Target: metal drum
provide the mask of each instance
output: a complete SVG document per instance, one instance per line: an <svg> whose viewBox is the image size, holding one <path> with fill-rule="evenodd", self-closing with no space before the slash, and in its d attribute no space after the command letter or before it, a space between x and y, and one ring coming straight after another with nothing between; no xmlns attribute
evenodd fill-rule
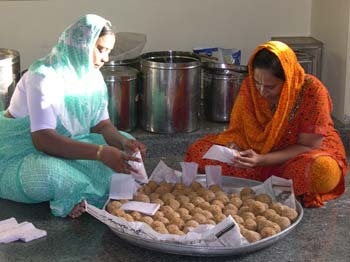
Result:
<svg viewBox="0 0 350 262"><path fill-rule="evenodd" d="M20 56L18 51L4 48L0 48L0 111L5 110L8 106L16 85L20 78Z"/></svg>
<svg viewBox="0 0 350 262"><path fill-rule="evenodd" d="M108 94L109 100L108 105L108 109L111 121L119 129L125 131L132 131L136 126L137 121L136 117L137 91L137 80L138 72L135 68L124 66L116 66L112 67L103 67L101 70L108 89Z"/></svg>
<svg viewBox="0 0 350 262"><path fill-rule="evenodd" d="M147 131L159 133L191 132L197 129L199 124L200 86L201 62L198 56L189 52L171 51L156 52L146 53L141 56L142 89L141 95L142 107L142 127Z"/></svg>
<svg viewBox="0 0 350 262"><path fill-rule="evenodd" d="M133 58L131 59L119 60L115 60L113 56L110 56L110 60L106 63L105 62L104 68L108 68L110 67L112 68L116 66L127 66L132 67L138 70L140 70L140 57Z"/></svg>
<svg viewBox="0 0 350 262"><path fill-rule="evenodd" d="M208 120L216 122L227 122L230 120L230 116L234 102L238 94L243 79L247 76L248 72L247 66L243 66L227 64L214 63L210 62L203 65L203 84L204 114Z"/></svg>

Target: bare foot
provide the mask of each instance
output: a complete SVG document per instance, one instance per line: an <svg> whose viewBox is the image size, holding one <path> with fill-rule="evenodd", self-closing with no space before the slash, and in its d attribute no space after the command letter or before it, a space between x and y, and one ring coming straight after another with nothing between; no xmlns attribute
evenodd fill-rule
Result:
<svg viewBox="0 0 350 262"><path fill-rule="evenodd" d="M85 205L84 201L81 202L75 205L71 212L70 212L69 216L72 218L76 218L82 215L85 211Z"/></svg>

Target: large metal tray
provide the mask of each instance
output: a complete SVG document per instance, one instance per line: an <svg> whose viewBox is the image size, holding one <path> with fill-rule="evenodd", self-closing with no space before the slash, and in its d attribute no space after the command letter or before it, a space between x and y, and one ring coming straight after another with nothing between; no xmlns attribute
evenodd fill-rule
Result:
<svg viewBox="0 0 350 262"><path fill-rule="evenodd" d="M296 200L296 208L299 215L296 221L287 228L279 233L275 235L247 245L236 247L216 247L192 245L167 242L148 239L143 238L123 232L111 227L110 228L116 235L130 243L137 246L156 251L173 254L196 256L223 256L244 254L256 251L271 245L283 238L293 230L300 222L303 216L303 209L300 203ZM230 177L223 177L223 188L234 187L252 187L260 184L260 182L252 180ZM205 177L200 175L197 179L200 183L205 181Z"/></svg>

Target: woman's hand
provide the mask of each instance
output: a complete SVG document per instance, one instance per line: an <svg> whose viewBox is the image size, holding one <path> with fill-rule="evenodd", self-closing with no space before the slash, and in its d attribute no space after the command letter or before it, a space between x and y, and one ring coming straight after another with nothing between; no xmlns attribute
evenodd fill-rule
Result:
<svg viewBox="0 0 350 262"><path fill-rule="evenodd" d="M238 153L240 154L236 156L234 160L234 166L237 168L252 168L254 167L263 165L264 157L264 155L258 154L253 150L251 149L243 151L241 151Z"/></svg>
<svg viewBox="0 0 350 262"><path fill-rule="evenodd" d="M131 154L137 151L138 150L140 151L142 158L144 158L146 153L146 146L142 143L136 140L130 139L125 139L122 144L125 151L126 152L130 154Z"/></svg>
<svg viewBox="0 0 350 262"><path fill-rule="evenodd" d="M240 149L237 144L233 142L230 142L226 144L226 148L227 147L231 149L234 149L238 151L240 151Z"/></svg>
<svg viewBox="0 0 350 262"><path fill-rule="evenodd" d="M134 161L138 162L142 161L138 158L129 155L112 146L104 146L102 151L101 152L100 157L100 161L104 164L109 167L113 170L119 173L123 173L128 174L132 171L137 173L137 170L133 169L128 163L127 161Z"/></svg>

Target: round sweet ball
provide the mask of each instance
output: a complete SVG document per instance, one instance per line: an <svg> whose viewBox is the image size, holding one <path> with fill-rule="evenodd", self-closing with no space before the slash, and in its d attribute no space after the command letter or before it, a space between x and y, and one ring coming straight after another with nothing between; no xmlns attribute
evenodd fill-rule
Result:
<svg viewBox="0 0 350 262"><path fill-rule="evenodd" d="M270 209L270 208L266 210L265 211L262 215L268 219L269 220L273 221L271 218L276 216L277 215L279 216L275 210L274 209Z"/></svg>
<svg viewBox="0 0 350 262"><path fill-rule="evenodd" d="M243 206L239 208L238 213L239 214L241 214L246 212L250 212L253 210L249 207L247 206Z"/></svg>
<svg viewBox="0 0 350 262"><path fill-rule="evenodd" d="M252 211L255 215L259 215L264 213L268 208L268 205L265 203L263 203L259 201L254 201L253 205L252 206Z"/></svg>
<svg viewBox="0 0 350 262"><path fill-rule="evenodd" d="M135 194L133 198L136 201L145 202L150 203L150 199L146 194L140 193L139 192Z"/></svg>
<svg viewBox="0 0 350 262"><path fill-rule="evenodd" d="M173 189L174 185L171 183L164 181L163 181L160 183L159 184L160 187L164 187L168 188L168 191L171 191Z"/></svg>
<svg viewBox="0 0 350 262"><path fill-rule="evenodd" d="M243 202L240 197L231 197L230 199L230 203L232 203L234 205L238 208L239 208L241 207Z"/></svg>
<svg viewBox="0 0 350 262"><path fill-rule="evenodd" d="M110 213L113 211L111 210L118 209L123 205L118 201L114 200L112 201L111 201L108 203L106 208L109 213Z"/></svg>
<svg viewBox="0 0 350 262"><path fill-rule="evenodd" d="M201 202L202 203L205 202L205 199L199 196L196 197L192 199L191 200L191 201L195 206L199 206Z"/></svg>
<svg viewBox="0 0 350 262"><path fill-rule="evenodd" d="M130 214L133 218L135 221L139 221L141 219L142 215L140 212L136 211L131 211Z"/></svg>
<svg viewBox="0 0 350 262"><path fill-rule="evenodd" d="M216 225L216 224L215 220L211 219L208 219L206 222L206 224L212 225Z"/></svg>
<svg viewBox="0 0 350 262"><path fill-rule="evenodd" d="M224 208L225 209L231 209L235 211L237 213L238 212L238 208L233 204L231 203L227 203Z"/></svg>
<svg viewBox="0 0 350 262"><path fill-rule="evenodd" d="M125 211L121 209L113 209L111 212L111 214L119 217L123 216L125 213Z"/></svg>
<svg viewBox="0 0 350 262"><path fill-rule="evenodd" d="M219 194L218 196L217 194L215 200L217 200L221 201L224 205L229 202L229 197L228 199L227 195L223 194Z"/></svg>
<svg viewBox="0 0 350 262"><path fill-rule="evenodd" d="M244 224L244 220L241 216L237 215L232 215L233 219L240 225L243 225Z"/></svg>
<svg viewBox="0 0 350 262"><path fill-rule="evenodd" d="M216 205L220 207L220 209L223 209L225 205L224 204L221 200L215 199L211 201L212 206L213 205Z"/></svg>
<svg viewBox="0 0 350 262"><path fill-rule="evenodd" d="M250 230L242 230L242 235L246 238L249 243L253 243L258 241L261 240L261 235L258 233L254 231Z"/></svg>
<svg viewBox="0 0 350 262"><path fill-rule="evenodd" d="M204 190L201 195L205 200L210 202L210 201L214 200L216 196L214 192L210 190Z"/></svg>
<svg viewBox="0 0 350 262"><path fill-rule="evenodd" d="M259 215L255 217L255 221L258 223L262 222L260 221L264 221L268 220L266 217Z"/></svg>
<svg viewBox="0 0 350 262"><path fill-rule="evenodd" d="M170 223L170 222L168 218L164 217L160 217L156 219L161 222L165 225L171 224Z"/></svg>
<svg viewBox="0 0 350 262"><path fill-rule="evenodd" d="M186 227L190 227L195 228L198 226L199 226L199 224L196 220L192 219L190 220L188 220L185 224Z"/></svg>
<svg viewBox="0 0 350 262"><path fill-rule="evenodd" d="M282 211L280 214L281 216L289 218L291 221L295 221L297 219L298 215L297 211L291 208L286 206Z"/></svg>
<svg viewBox="0 0 350 262"><path fill-rule="evenodd" d="M203 211L204 210L199 207L197 207L193 208L193 209L189 211L192 216L197 213L200 213L200 215Z"/></svg>
<svg viewBox="0 0 350 262"><path fill-rule="evenodd" d="M188 215L185 214L180 217L185 221L191 220L192 219L192 215L188 214Z"/></svg>
<svg viewBox="0 0 350 262"><path fill-rule="evenodd" d="M185 184L181 183L176 183L174 187L174 190L182 190L186 187Z"/></svg>
<svg viewBox="0 0 350 262"><path fill-rule="evenodd" d="M154 221L152 217L148 216L144 216L138 221L143 222L149 225L152 225L153 221Z"/></svg>
<svg viewBox="0 0 350 262"><path fill-rule="evenodd" d="M125 213L121 216L120 217L129 222L133 222L134 220L134 218L129 214Z"/></svg>
<svg viewBox="0 0 350 262"><path fill-rule="evenodd" d="M168 187L164 186L160 186L156 188L155 192L161 195L162 195L171 191Z"/></svg>
<svg viewBox="0 0 350 262"><path fill-rule="evenodd" d="M159 199L154 199L149 202L153 203L158 204L161 206L165 205L164 204L163 200Z"/></svg>
<svg viewBox="0 0 350 262"><path fill-rule="evenodd" d="M199 190L200 189L204 187L198 182L197 181L193 181L190 186L190 188L194 190L195 191Z"/></svg>
<svg viewBox="0 0 350 262"><path fill-rule="evenodd" d="M257 225L258 227L257 229L260 233L261 231L264 227L270 227L274 229L276 233L279 233L281 231L281 227L276 223L269 220L263 220L261 221L257 221Z"/></svg>
<svg viewBox="0 0 350 262"><path fill-rule="evenodd" d="M124 204L128 202L130 200L126 199L121 199L118 201L122 204Z"/></svg>
<svg viewBox="0 0 350 262"><path fill-rule="evenodd" d="M178 195L177 197L176 195L176 200L179 201L179 202L182 206L184 203L188 203L190 202L190 198L188 196L182 195Z"/></svg>
<svg viewBox="0 0 350 262"><path fill-rule="evenodd" d="M277 233L274 228L270 227L264 227L260 232L262 238L266 238L277 234Z"/></svg>
<svg viewBox="0 0 350 262"><path fill-rule="evenodd" d="M138 189L138 192L143 193L147 195L151 194L153 191L151 187L146 184L144 185Z"/></svg>
<svg viewBox="0 0 350 262"><path fill-rule="evenodd" d="M278 202L273 202L270 206L270 208L274 210L280 215L281 215L286 206Z"/></svg>
<svg viewBox="0 0 350 262"><path fill-rule="evenodd" d="M151 201L155 199L159 199L160 198L160 194L155 192L154 192L150 194L149 197Z"/></svg>
<svg viewBox="0 0 350 262"><path fill-rule="evenodd" d="M165 212L174 212L174 210L171 206L167 205L164 205L160 207L159 211L162 211L164 214L165 216Z"/></svg>
<svg viewBox="0 0 350 262"><path fill-rule="evenodd" d="M180 204L177 200L173 199L167 199L169 200L165 201L165 204L170 206L173 210L177 210L180 206Z"/></svg>
<svg viewBox="0 0 350 262"><path fill-rule="evenodd" d="M158 210L157 210L155 214L153 216L154 219L159 219L160 217L164 217L164 213L162 211Z"/></svg>
<svg viewBox="0 0 350 262"><path fill-rule="evenodd" d="M221 213L221 214L214 215L216 216L214 218L216 223L219 223L225 219L226 219L226 216L225 215Z"/></svg>
<svg viewBox="0 0 350 262"><path fill-rule="evenodd" d="M255 220L255 216L254 213L250 212L242 212L244 213L240 213L240 215L244 220L251 219Z"/></svg>
<svg viewBox="0 0 350 262"><path fill-rule="evenodd" d="M210 206L210 210L209 211L215 216L218 214L222 214L222 208L218 205L213 204Z"/></svg>
<svg viewBox="0 0 350 262"><path fill-rule="evenodd" d="M188 203L184 203L180 206L187 209L191 212L191 210L195 208L194 204L193 204L189 202Z"/></svg>
<svg viewBox="0 0 350 262"><path fill-rule="evenodd" d="M215 193L215 192L222 191L223 191L222 187L221 186L217 184L212 184L214 185L209 186L209 190L210 190Z"/></svg>
<svg viewBox="0 0 350 262"><path fill-rule="evenodd" d="M189 210L185 208L181 207L179 208L178 208L177 212L181 215L179 216L188 215L189 215Z"/></svg>
<svg viewBox="0 0 350 262"><path fill-rule="evenodd" d="M174 217L170 219L170 223L178 226L179 229L183 228L183 227L185 223L180 217Z"/></svg>
<svg viewBox="0 0 350 262"><path fill-rule="evenodd" d="M167 229L170 234L176 234L176 232L180 231L179 227L176 225L174 224L170 224L166 226Z"/></svg>
<svg viewBox="0 0 350 262"><path fill-rule="evenodd" d="M157 182L153 181L155 180L150 180L147 184L151 189L153 192L158 186Z"/></svg>
<svg viewBox="0 0 350 262"><path fill-rule="evenodd" d="M240 197L247 195L255 195L255 191L251 188L249 187L245 187L241 189L240 193Z"/></svg>
<svg viewBox="0 0 350 262"><path fill-rule="evenodd" d="M197 206L204 210L210 210L210 208L211 204L209 202L205 201L201 203Z"/></svg>
<svg viewBox="0 0 350 262"><path fill-rule="evenodd" d="M246 229L256 231L257 229L257 224L255 220L250 218L249 218L245 220L243 225L244 225Z"/></svg>
<svg viewBox="0 0 350 262"><path fill-rule="evenodd" d="M207 210L203 210L202 213L206 218L207 220L210 219L214 218L213 214L209 211Z"/></svg>
<svg viewBox="0 0 350 262"><path fill-rule="evenodd" d="M232 209L226 209L226 207L223 211L223 214L226 216L232 215L230 216L234 217L232 216L237 215L237 211L236 211Z"/></svg>
<svg viewBox="0 0 350 262"><path fill-rule="evenodd" d="M165 228L164 222L163 224L161 221L159 221L156 220L152 222L151 226L153 229L159 227L164 227Z"/></svg>
<svg viewBox="0 0 350 262"><path fill-rule="evenodd" d="M190 199L191 202L191 198L192 199L198 196L198 194L196 192L192 191L193 192L188 192L190 193L186 194Z"/></svg>
<svg viewBox="0 0 350 262"><path fill-rule="evenodd" d="M193 213L193 219L199 223L200 224L205 224L205 223L207 219L203 214L199 213L195 213L194 215Z"/></svg>
<svg viewBox="0 0 350 262"><path fill-rule="evenodd" d="M286 229L287 228L291 225L291 222L289 218L287 217L285 217L277 215L276 216L271 218L270 220L278 224L282 230Z"/></svg>
<svg viewBox="0 0 350 262"><path fill-rule="evenodd" d="M167 201L171 199L175 199L175 197L172 193L168 192L166 193L161 196L161 198L166 204Z"/></svg>
<svg viewBox="0 0 350 262"><path fill-rule="evenodd" d="M168 234L169 233L167 229L164 227L157 227L153 228L155 231L161 234Z"/></svg>
<svg viewBox="0 0 350 262"><path fill-rule="evenodd" d="M271 196L267 195L269 194L262 193L258 195L255 198L255 200L265 203L269 205L272 203L272 199Z"/></svg>

